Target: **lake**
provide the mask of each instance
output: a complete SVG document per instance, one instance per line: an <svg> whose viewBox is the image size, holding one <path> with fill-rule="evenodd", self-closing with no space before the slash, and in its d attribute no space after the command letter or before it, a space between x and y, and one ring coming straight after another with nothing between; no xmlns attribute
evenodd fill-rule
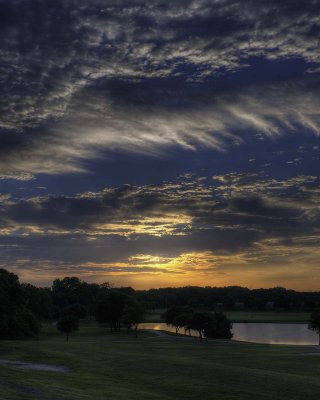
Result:
<svg viewBox="0 0 320 400"><path fill-rule="evenodd" d="M233 323L233 340L259 343L274 344L303 345L318 345L319 341L318 336L315 332L308 330L307 324L291 323ZM169 326L164 323L144 323L139 325L140 329L144 329L161 330L171 332L175 332L174 328ZM192 332L192 336L198 336L196 332ZM184 334L184 329L179 332Z"/></svg>

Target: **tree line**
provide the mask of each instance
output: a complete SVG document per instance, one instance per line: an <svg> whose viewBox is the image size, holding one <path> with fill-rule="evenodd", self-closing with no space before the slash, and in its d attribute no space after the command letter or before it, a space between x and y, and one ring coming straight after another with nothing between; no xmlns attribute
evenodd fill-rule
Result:
<svg viewBox="0 0 320 400"><path fill-rule="evenodd" d="M39 288L32 285L19 282L18 276L0 268L0 338L25 338L39 335L41 327L41 321L55 321L58 330L66 335L67 341L72 332L78 330L79 322L85 318L94 319L101 323L108 324L111 331L118 332L122 326L129 332L133 330L137 336L138 326L144 319L146 305L138 301L132 288L112 288L108 283L100 284L89 284L76 277L67 277L63 279L56 279L51 288Z"/></svg>
<svg viewBox="0 0 320 400"><path fill-rule="evenodd" d="M154 308L167 308L175 305L182 306L187 306L195 308L201 308L219 311L222 310L236 310L241 309L261 311L266 310L275 310L310 311L320 306L320 291L316 292L300 292L279 287L267 289L250 289L243 287L236 286L222 287L207 287L187 286L187 287L151 289L137 291L137 297L142 301L146 302Z"/></svg>
<svg viewBox="0 0 320 400"><path fill-rule="evenodd" d="M137 336L138 326L144 319L146 309L163 308L167 310L163 316L167 323L176 328L177 334L182 328L185 332L196 331L200 337L231 338L231 325L223 313L221 309L233 309L240 305L249 309L262 310L272 303L274 308L288 310L313 310L309 328L316 330L318 325L320 331L320 292L298 292L281 288L251 290L246 288L238 287L227 287L223 288L209 287L191 287L139 290L135 291L132 287L113 288L108 282L102 284L90 283L85 282L76 277L68 277L54 280L52 287L40 288L27 283L20 283L17 275L9 272L4 269L0 269L0 337L5 338L31 337L39 334L41 326L39 321L55 321L59 330L66 334L67 340L72 332L78 329L79 321L86 318L96 320L102 324L108 324L111 331L117 332L124 326L128 332L134 331Z"/></svg>

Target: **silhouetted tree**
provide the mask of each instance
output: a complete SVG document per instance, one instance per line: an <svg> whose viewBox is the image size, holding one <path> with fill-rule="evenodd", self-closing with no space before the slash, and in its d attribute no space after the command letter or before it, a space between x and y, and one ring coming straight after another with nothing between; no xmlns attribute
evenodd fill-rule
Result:
<svg viewBox="0 0 320 400"><path fill-rule="evenodd" d="M21 285L24 292L25 303L27 308L30 309L39 320L47 320L53 317L53 307L52 294L49 288L41 288L34 286L30 284L25 283Z"/></svg>
<svg viewBox="0 0 320 400"><path fill-rule="evenodd" d="M62 317L57 321L57 328L60 332L61 333L66 335L66 340L69 341L69 337L72 332L77 331L79 326L79 322L77 318L75 316L71 315L67 315Z"/></svg>
<svg viewBox="0 0 320 400"><path fill-rule="evenodd" d="M177 335L181 327L185 329L185 335L188 330L190 335L190 320L192 316L192 313L184 313L176 316L171 324L176 329L176 333Z"/></svg>
<svg viewBox="0 0 320 400"><path fill-rule="evenodd" d="M66 277L62 279L57 279L53 282L52 289L52 294L54 306L54 317L60 317L63 313L63 309L69 306L76 304L80 304L86 308L89 312L91 317L94 313L94 307L98 297L100 293L102 293L109 287L107 283L103 285L94 284L90 284L83 281L76 277Z"/></svg>
<svg viewBox="0 0 320 400"><path fill-rule="evenodd" d="M233 335L231 331L232 329L232 324L228 319L224 313L220 312L216 312L210 316L210 318L204 329L204 335L206 338L225 339L231 339Z"/></svg>
<svg viewBox="0 0 320 400"><path fill-rule="evenodd" d="M320 305L320 292L298 292L279 287L268 289L255 289L251 290L247 288L235 286L225 287L198 287L188 286L186 287L153 289L141 291L143 290L135 291L135 296L138 301L142 301L150 304L150 308L170 308L174 306L189 306L198 309L224 310L234 308L236 304L242 304L247 309L259 310L264 310L272 304L274 309L279 310L284 309L299 310L303 307L304 309L311 310L315 307Z"/></svg>
<svg viewBox="0 0 320 400"><path fill-rule="evenodd" d="M98 300L95 309L95 316L97 321L101 323L109 323L111 331L119 331L121 324L121 320L123 316L125 306L131 302L130 297L123 293L119 291L112 289L103 294Z"/></svg>
<svg viewBox="0 0 320 400"><path fill-rule="evenodd" d="M67 306L62 311L63 316L64 315L72 315L79 319L83 319L84 318L88 315L87 308L84 306L78 303Z"/></svg>
<svg viewBox="0 0 320 400"><path fill-rule="evenodd" d="M198 332L200 340L202 341L204 334L205 330L207 329L211 322L212 318L212 314L211 314L207 312L194 312L190 317L189 322L188 320L189 326L189 328Z"/></svg>
<svg viewBox="0 0 320 400"><path fill-rule="evenodd" d="M40 330L40 326L32 312L27 307L26 302L25 293L16 275L0 268L0 337L11 338L30 337L38 334Z"/></svg>
<svg viewBox="0 0 320 400"><path fill-rule="evenodd" d="M169 308L168 308L166 312L162 315L167 325L170 325L176 328L176 334L178 334L179 329L186 325L181 325L182 322L180 316L183 315L189 315L193 313L193 309L189 307L185 306L173 306Z"/></svg>
<svg viewBox="0 0 320 400"><path fill-rule="evenodd" d="M136 338L137 336L138 328L139 324L143 322L144 321L145 313L145 308L143 304L135 302L134 302L130 304L127 304L124 308L122 319L123 325L127 326L128 332L129 332L131 328L134 328Z"/></svg>
<svg viewBox="0 0 320 400"><path fill-rule="evenodd" d="M316 308L318 309L313 310L310 316L308 327L311 330L315 331L319 336L319 347L320 345L320 308Z"/></svg>

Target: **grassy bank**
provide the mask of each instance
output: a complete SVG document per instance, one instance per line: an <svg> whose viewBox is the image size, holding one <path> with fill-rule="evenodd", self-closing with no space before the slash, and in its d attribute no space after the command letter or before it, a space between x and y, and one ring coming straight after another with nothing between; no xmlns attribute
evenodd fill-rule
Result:
<svg viewBox="0 0 320 400"><path fill-rule="evenodd" d="M297 347L274 346L214 341L203 343L194 340L165 337L159 337L152 333L142 332L137 339L124 333L112 334L93 323L83 327L68 343L50 326L46 326L46 332L39 341L0 341L0 358L39 362L62 365L71 368L73 372L68 374L25 370L20 370L14 367L0 365L0 400L19 400L32 399L53 400L105 400L184 399L216 399L223 400L238 399L318 399L320 388L320 357L303 355L314 350L309 348Z"/></svg>
<svg viewBox="0 0 320 400"><path fill-rule="evenodd" d="M289 312L261 311L225 311L225 313L232 322L287 322L300 323L307 322L311 313L305 312ZM161 316L165 309L157 310L150 311L147 315L146 322L163 322Z"/></svg>

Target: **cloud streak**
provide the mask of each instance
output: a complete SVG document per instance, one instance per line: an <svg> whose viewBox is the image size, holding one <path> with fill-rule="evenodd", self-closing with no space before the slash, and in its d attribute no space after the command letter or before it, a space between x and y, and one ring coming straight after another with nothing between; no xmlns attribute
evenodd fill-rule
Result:
<svg viewBox="0 0 320 400"><path fill-rule="evenodd" d="M250 268L291 261L314 260L320 240L319 221L319 182L315 176L298 176L287 180L279 181L248 173L235 173L216 177L212 180L186 178L182 181L164 183L160 185L128 186L106 189L100 192L86 192L73 197L41 197L22 200L3 198L0 215L2 248L0 250L2 266L10 265L25 273L38 271L43 262L43 274L48 274L52 269L66 273L74 267L78 273L104 277L106 273L113 276L142 274L161 275L165 274L181 275L198 274L210 277L227 273L231 269L240 273L241 268Z"/></svg>
<svg viewBox="0 0 320 400"><path fill-rule="evenodd" d="M171 279L188 284L202 284L206 282L238 284L249 277L254 286L278 276L279 282L292 271L292 283L303 277L300 268L319 276L316 267L319 243L319 215L320 56L318 39L320 32L320 2L275 1L229 0L151 0L147 2L140 0L68 0L5 0L0 2L0 185L0 264L38 280L37 276L55 277L77 271L85 278L101 280L110 275L120 282L147 286L168 284Z"/></svg>
<svg viewBox="0 0 320 400"><path fill-rule="evenodd" d="M67 2L49 2L15 0L1 2L1 75L0 166L2 179L13 177L26 179L38 173L60 173L85 172L84 160L100 157L102 151L126 151L159 156L167 149L177 145L192 152L202 147L223 150L230 146L248 141L252 131L265 136L275 137L288 131L303 130L319 134L319 73L307 74L309 70L316 71L319 63L319 44L316 38L320 27L317 1L301 5L291 1L259 3L259 8L252 0L243 2L222 0L213 3L207 0L182 2L156 0L146 3L141 1L110 1L107 6L101 1ZM267 63L293 59L305 62L305 75L293 80L277 80L272 83L259 83L253 87L219 87L220 77L230 77L251 68L256 59Z"/></svg>

